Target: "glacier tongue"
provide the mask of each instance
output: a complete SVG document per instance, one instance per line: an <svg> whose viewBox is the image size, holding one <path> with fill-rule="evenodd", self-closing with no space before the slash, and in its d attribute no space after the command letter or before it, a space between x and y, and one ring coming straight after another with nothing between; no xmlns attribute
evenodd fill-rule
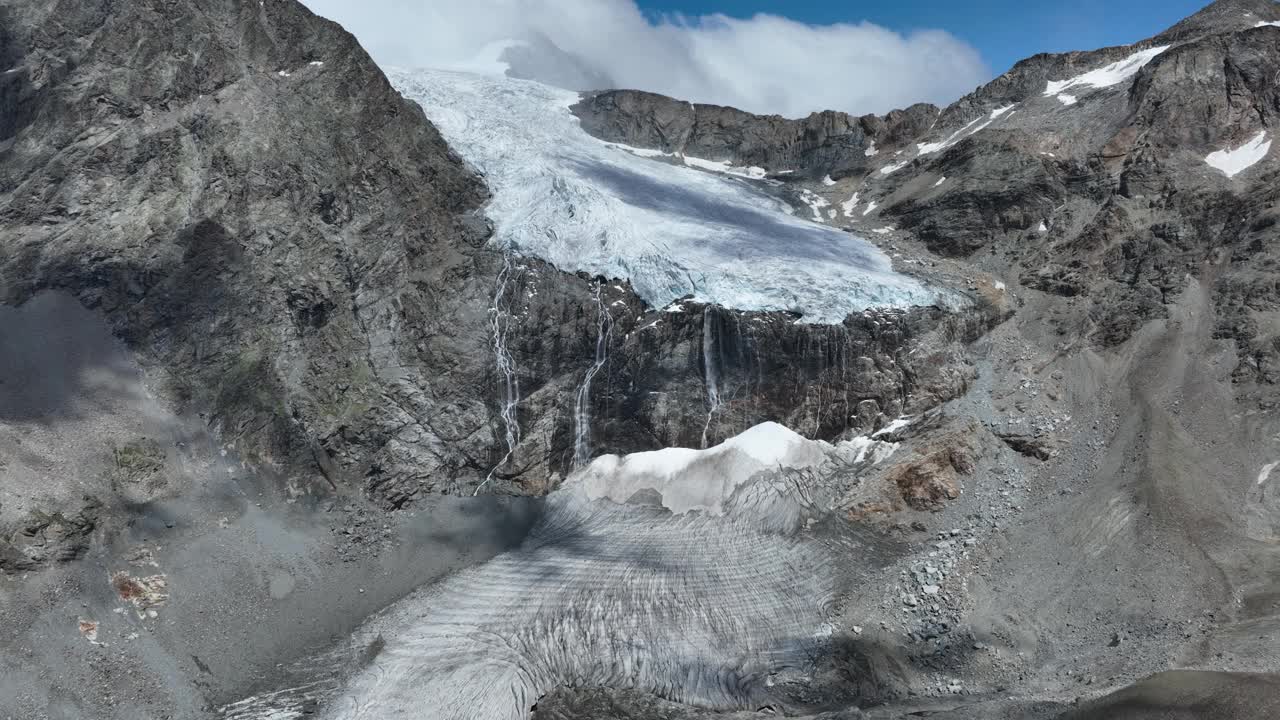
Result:
<svg viewBox="0 0 1280 720"><path fill-rule="evenodd" d="M398 91L420 104L451 146L484 175L494 197L486 209L496 228L495 241L503 247L547 260L561 269L627 279L652 307L662 307L685 295L733 309L799 311L807 322L832 323L869 306L931 304L936 294L912 278L893 272L889 258L864 239L787 215L784 204L761 191L749 181L638 156L587 135L569 109L579 96L530 81L435 70L387 71Z"/></svg>
<svg viewBox="0 0 1280 720"><path fill-rule="evenodd" d="M835 627L830 622L833 603L851 578L839 568L854 550L824 541L806 530L810 521L832 512L838 492L834 469L884 459L897 446L868 438L837 444L809 440L780 425L767 422L707 450L673 448L624 456L601 455L547 497L544 515L521 547L408 596L368 623L357 635L383 640L376 661L356 672L323 716L328 720L399 718L523 720L541 695L561 685L633 688L718 710L753 708L771 703L770 676L790 670L808 671Z"/></svg>

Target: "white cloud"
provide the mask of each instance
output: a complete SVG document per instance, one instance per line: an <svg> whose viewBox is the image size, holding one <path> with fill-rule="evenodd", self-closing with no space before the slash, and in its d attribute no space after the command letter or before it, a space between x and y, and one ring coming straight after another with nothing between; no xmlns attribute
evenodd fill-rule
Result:
<svg viewBox="0 0 1280 720"><path fill-rule="evenodd" d="M729 105L756 112L798 117L820 109L881 113L920 101L946 103L969 91L991 76L976 50L945 31L927 30L903 35L869 23L814 26L767 14L743 20L717 15L693 18L674 14L649 21L631 0L320 0L303 0L313 11L342 23L380 63L404 66L453 67L493 66L491 55L508 40L518 40L532 49L507 57L519 73L564 85L603 85L649 90L688 100Z"/></svg>

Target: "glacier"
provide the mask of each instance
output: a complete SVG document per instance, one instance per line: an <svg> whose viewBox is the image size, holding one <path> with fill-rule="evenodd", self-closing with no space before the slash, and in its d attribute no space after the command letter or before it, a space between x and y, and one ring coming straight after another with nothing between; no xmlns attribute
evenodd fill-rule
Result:
<svg viewBox="0 0 1280 720"><path fill-rule="evenodd" d="M839 323L849 314L874 306L929 305L939 299L936 292L913 278L894 272L890 259L866 239L788 214L789 206L763 190L749 169L737 176L720 163L703 171L701 162L678 164L596 139L583 131L570 109L580 95L526 80L445 70L390 70L386 73L398 91L420 105L454 150L483 175L493 195L485 211L495 227L493 242L505 250L546 260L563 270L627 280L649 305L659 309L684 296L732 309L795 311L810 323Z"/></svg>
<svg viewBox="0 0 1280 720"><path fill-rule="evenodd" d="M839 568L857 560L854 547L834 545L812 531L812 522L835 510L842 474L886 459L898 446L866 437L836 444L810 440L776 423L764 423L707 450L673 448L624 456L599 456L547 497L544 514L521 547L410 595L368 623L357 636L386 643L368 666L355 672L321 716L329 720L378 720L401 717L440 720L523 720L539 697L559 685L638 688L682 702L723 710L760 707L776 699L771 688L778 673L804 672L837 630L838 600L853 577Z"/></svg>

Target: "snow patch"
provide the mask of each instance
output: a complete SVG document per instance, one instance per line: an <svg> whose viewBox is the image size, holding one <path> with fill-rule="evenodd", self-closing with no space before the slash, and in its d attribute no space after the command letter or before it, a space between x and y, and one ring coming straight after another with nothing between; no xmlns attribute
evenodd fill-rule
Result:
<svg viewBox="0 0 1280 720"><path fill-rule="evenodd" d="M675 153L668 153L660 150L635 147L619 143L606 143L607 145L624 151L637 156L646 158L665 157L669 158L675 157Z"/></svg>
<svg viewBox="0 0 1280 720"><path fill-rule="evenodd" d="M854 192L852 196L847 200L841 203L841 207L843 212L844 217L852 217L855 209L859 201L859 192Z"/></svg>
<svg viewBox="0 0 1280 720"><path fill-rule="evenodd" d="M874 157L879 152L875 146L875 142L873 141L864 152L865 157Z"/></svg>
<svg viewBox="0 0 1280 720"><path fill-rule="evenodd" d="M885 166L880 169L880 174L888 175L907 166L911 161L907 160Z"/></svg>
<svg viewBox="0 0 1280 720"><path fill-rule="evenodd" d="M1045 222L1041 221L1037 228L1037 232L1042 233L1047 232L1047 227Z"/></svg>
<svg viewBox="0 0 1280 720"><path fill-rule="evenodd" d="M884 226L886 227L877 228L871 231L877 234L888 234L894 231L894 228L890 226Z"/></svg>
<svg viewBox="0 0 1280 720"><path fill-rule="evenodd" d="M734 166L728 161L715 161L689 156L683 156L683 162L688 166L704 170L758 180L767 177L767 170L755 166L744 168Z"/></svg>
<svg viewBox="0 0 1280 720"><path fill-rule="evenodd" d="M813 214L813 221L821 223L825 222L823 215L822 208L828 207L830 204L827 200L806 189L801 191L802 201L808 206Z"/></svg>
<svg viewBox="0 0 1280 720"><path fill-rule="evenodd" d="M937 187L942 185L947 179L947 177L943 176L934 183L933 187Z"/></svg>
<svg viewBox="0 0 1280 720"><path fill-rule="evenodd" d="M1231 178L1265 158L1270 151L1271 141L1266 139L1266 131L1259 131L1257 135L1239 147L1231 150L1222 150L1213 152L1205 157L1205 162L1211 166L1223 172L1227 177Z"/></svg>
<svg viewBox="0 0 1280 720"><path fill-rule="evenodd" d="M1067 90L1074 88L1089 88L1098 89L1115 86L1131 78L1156 57L1168 49L1168 45L1151 48L1136 52L1123 59L1102 67L1065 80L1049 81L1043 94L1045 96L1059 96ZM1076 99L1068 95L1069 101L1059 97L1060 101L1067 105L1073 104Z"/></svg>
<svg viewBox="0 0 1280 720"><path fill-rule="evenodd" d="M866 216L875 210L878 204L876 201L871 201L868 205L868 207L864 210L862 214L864 217Z"/></svg>
<svg viewBox="0 0 1280 720"><path fill-rule="evenodd" d="M913 418L909 416L903 416L892 421L883 428L875 432L871 437L875 438L895 432L908 426L913 422Z"/></svg>
<svg viewBox="0 0 1280 720"><path fill-rule="evenodd" d="M1015 105L1009 105L994 110L990 113L989 119L994 120L1007 113L1014 109Z"/></svg>
<svg viewBox="0 0 1280 720"><path fill-rule="evenodd" d="M1070 106L1076 104L1077 100L1075 96L1069 94L1064 93L1056 95L1056 97L1063 105Z"/></svg>
<svg viewBox="0 0 1280 720"><path fill-rule="evenodd" d="M1256 484L1260 486L1266 483L1272 471L1278 466L1280 466L1280 462L1274 462L1266 464L1262 467L1258 475Z"/></svg>
<svg viewBox="0 0 1280 720"><path fill-rule="evenodd" d="M1280 21L1261 21L1252 26L1255 28L1270 26L1275 27L1280 27Z"/></svg>
<svg viewBox="0 0 1280 720"><path fill-rule="evenodd" d="M730 161L716 161L653 149L635 147L620 143L606 142L607 146L619 149L639 157L648 158L665 158L676 159L688 167L754 180L764 180L767 176L769 171L755 166L747 167L733 166ZM794 171L785 171L778 174L786 174Z"/></svg>
<svg viewBox="0 0 1280 720"><path fill-rule="evenodd" d="M822 180L822 184L829 187L836 185L836 181L832 179L828 173Z"/></svg>
<svg viewBox="0 0 1280 720"><path fill-rule="evenodd" d="M931 143L917 143L918 155L922 156L944 150L954 145L963 139L977 133L984 129L1001 116L1013 110L1016 105L1009 105L993 110L986 118L980 117L975 119L950 135L942 141Z"/></svg>
<svg viewBox="0 0 1280 720"><path fill-rule="evenodd" d="M865 436L860 436L838 444L837 449L838 454L848 461L856 463L869 461L873 464L878 464L892 455L900 444L881 441Z"/></svg>

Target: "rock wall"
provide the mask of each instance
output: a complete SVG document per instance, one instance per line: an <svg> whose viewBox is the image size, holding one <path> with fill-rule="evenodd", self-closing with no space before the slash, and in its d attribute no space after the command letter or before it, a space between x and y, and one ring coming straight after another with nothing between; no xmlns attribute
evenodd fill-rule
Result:
<svg viewBox="0 0 1280 720"><path fill-rule="evenodd" d="M835 111L817 112L804 119L786 119L779 116L759 116L728 107L683 102L652 93L629 90L613 90L587 94L573 110L588 133L609 141L718 161L729 161L738 166L759 166L773 173L791 172L816 179L825 176L840 177L866 171L879 148L894 147L924 132L937 119L939 110L933 105L919 104L881 116L869 115L858 117Z"/></svg>

